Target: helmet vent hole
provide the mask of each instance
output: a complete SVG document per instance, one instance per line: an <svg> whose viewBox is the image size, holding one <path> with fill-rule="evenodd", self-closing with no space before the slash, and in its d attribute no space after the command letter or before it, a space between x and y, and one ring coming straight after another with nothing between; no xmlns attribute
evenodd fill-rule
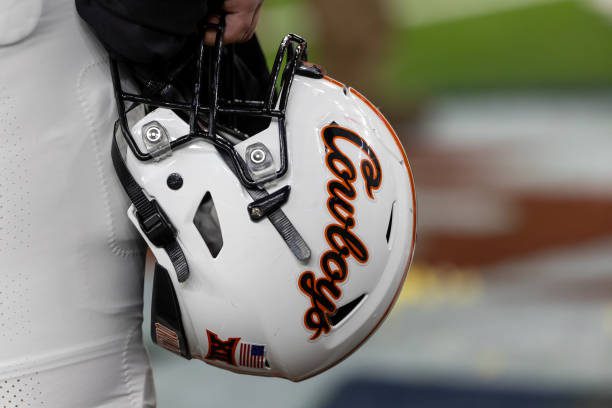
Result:
<svg viewBox="0 0 612 408"><path fill-rule="evenodd" d="M210 192L207 192L201 202L196 212L194 219L194 225L201 235L213 258L217 257L223 246L223 241L221 229L215 205Z"/></svg>
<svg viewBox="0 0 612 408"><path fill-rule="evenodd" d="M365 297L367 295L363 294L344 305L337 308L334 314L329 316L328 319L332 326L337 326L343 321L358 307Z"/></svg>
<svg viewBox="0 0 612 408"><path fill-rule="evenodd" d="M388 224L386 232L386 242L389 243L391 235L393 222L393 215L394 213L395 201L392 205L390 213L389 218Z"/></svg>

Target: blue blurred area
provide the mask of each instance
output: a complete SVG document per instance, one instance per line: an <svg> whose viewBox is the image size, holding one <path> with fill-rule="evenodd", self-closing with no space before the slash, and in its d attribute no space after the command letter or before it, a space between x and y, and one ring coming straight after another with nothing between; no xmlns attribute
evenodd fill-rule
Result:
<svg viewBox="0 0 612 408"><path fill-rule="evenodd" d="M332 397L319 408L391 408L408 407L431 408L445 408L449 407L460 408L487 408L491 407L502 408L537 408L604 407L612 407L612 398L600 398L562 391L554 392L548 392L516 389L486 388L475 386L444 385L434 384L404 383L397 381L381 381L365 377L353 379L340 386Z"/></svg>

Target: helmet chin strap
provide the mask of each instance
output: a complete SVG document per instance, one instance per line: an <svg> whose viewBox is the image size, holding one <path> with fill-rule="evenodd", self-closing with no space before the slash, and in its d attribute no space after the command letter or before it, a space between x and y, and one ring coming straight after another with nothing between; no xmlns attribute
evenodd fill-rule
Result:
<svg viewBox="0 0 612 408"><path fill-rule="evenodd" d="M278 232L296 258L302 262L307 262L311 256L311 250L303 238L280 207L285 202L281 201L278 206L274 206L272 210L264 214L269 220ZM260 202L271 196L265 189L261 188L257 189L253 189L245 187L245 189L256 202ZM231 171L237 174L234 161L222 150L217 149L221 156ZM284 194L288 195L288 189L286 189Z"/></svg>
<svg viewBox="0 0 612 408"><path fill-rule="evenodd" d="M149 199L129 171L122 156L117 143L116 132L118 127L116 124L112 142L111 154L114 167L117 175L123 187L134 206L141 228L149 240L155 245L164 249L171 261L180 283L188 279L190 273L188 264L186 258L182 249L176 238L176 232L164 213L155 200Z"/></svg>

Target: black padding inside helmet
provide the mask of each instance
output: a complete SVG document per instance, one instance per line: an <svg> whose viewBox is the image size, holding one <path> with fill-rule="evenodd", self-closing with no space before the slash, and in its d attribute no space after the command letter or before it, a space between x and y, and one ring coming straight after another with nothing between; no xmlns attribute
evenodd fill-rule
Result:
<svg viewBox="0 0 612 408"><path fill-rule="evenodd" d="M167 270L156 263L155 265L151 306L151 333L152 341L165 348L175 352L188 359L191 359L191 357L187 343L181 316L181 312L177 297L171 280ZM160 325L164 327L164 332L169 332L165 329L169 329L176 338L177 348L167 346L173 343L172 338L168 339L168 336L164 336L164 339L158 337Z"/></svg>

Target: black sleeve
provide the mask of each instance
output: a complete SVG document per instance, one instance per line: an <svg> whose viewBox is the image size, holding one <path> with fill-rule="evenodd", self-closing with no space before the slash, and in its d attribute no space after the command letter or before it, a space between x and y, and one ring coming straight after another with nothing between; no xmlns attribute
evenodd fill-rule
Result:
<svg viewBox="0 0 612 408"><path fill-rule="evenodd" d="M76 7L79 14L91 27L99 39L114 56L121 60L139 64L150 64L171 59L179 53L192 38L198 34L198 30L207 14L209 1L204 0L76 0Z"/></svg>

